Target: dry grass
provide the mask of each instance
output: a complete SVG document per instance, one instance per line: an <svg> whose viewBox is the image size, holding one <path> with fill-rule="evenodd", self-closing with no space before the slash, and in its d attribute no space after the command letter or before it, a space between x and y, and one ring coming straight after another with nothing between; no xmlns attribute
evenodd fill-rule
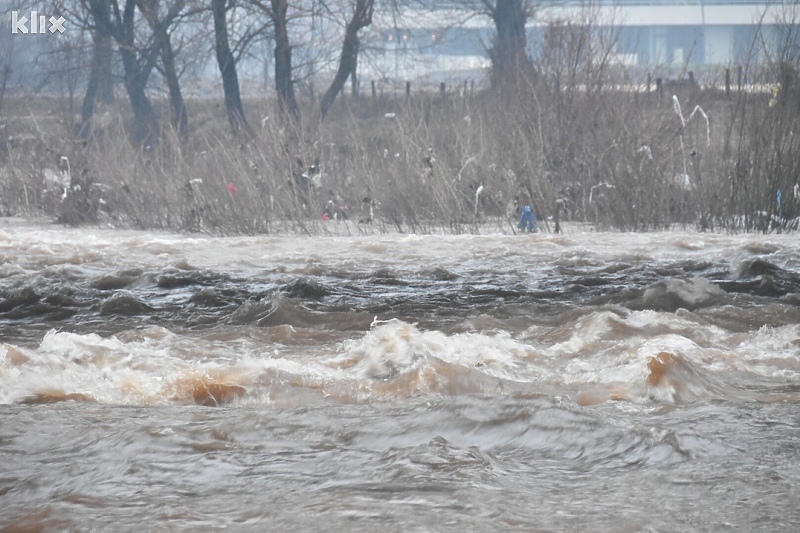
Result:
<svg viewBox="0 0 800 533"><path fill-rule="evenodd" d="M530 199L544 230L553 230L558 205L560 218L590 223L599 228L641 231L679 226L728 231L789 229L800 212L795 190L800 168L800 85L796 69L786 66L772 77L779 94L738 92L729 97L718 88L685 87L673 96L619 88L635 85L624 73L607 71L589 83L578 78L564 85L542 75L512 94L437 94L361 99L343 98L322 125L310 119L296 126L281 121L271 102L249 101L246 107L256 135L248 139L231 137L220 102L190 101L190 139L183 143L168 133L158 146L139 150L127 140L125 102L98 112L95 136L85 143L76 141L71 130L76 119L57 101L41 99L32 104L6 100L0 147L0 208L4 214L48 218L71 224L109 224L119 227L219 233L325 232L329 226L320 219L330 199L347 216L346 229L354 234L391 231L463 233L488 227L510 232L516 230L515 200ZM322 173L308 192L297 188L295 179L318 159ZM52 179L68 164L71 186L66 191ZM780 209L775 194L783 191Z"/></svg>

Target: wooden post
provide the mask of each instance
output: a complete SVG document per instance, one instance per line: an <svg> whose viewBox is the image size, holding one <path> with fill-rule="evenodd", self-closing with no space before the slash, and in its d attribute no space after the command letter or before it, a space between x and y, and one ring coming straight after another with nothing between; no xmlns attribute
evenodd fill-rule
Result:
<svg viewBox="0 0 800 533"><path fill-rule="evenodd" d="M359 93L359 81L357 76L355 70L351 73L351 89L352 95L354 99L358 97Z"/></svg>
<svg viewBox="0 0 800 533"><path fill-rule="evenodd" d="M688 74L689 81L692 86L694 86L696 82L695 81L695 75L693 71L689 71Z"/></svg>
<svg viewBox="0 0 800 533"><path fill-rule="evenodd" d="M726 97L730 98L731 80L731 75L730 68L726 68L725 73L725 91Z"/></svg>
<svg viewBox="0 0 800 533"><path fill-rule="evenodd" d="M651 90L651 73L648 72L647 75L646 88L646 92L649 94Z"/></svg>
<svg viewBox="0 0 800 533"><path fill-rule="evenodd" d="M663 82L661 77L656 78L656 90L659 102L662 100L663 94Z"/></svg>
<svg viewBox="0 0 800 533"><path fill-rule="evenodd" d="M743 69L741 65L737 67L737 77L738 91L741 92L743 88Z"/></svg>
<svg viewBox="0 0 800 533"><path fill-rule="evenodd" d="M561 233L560 219L561 201L559 198L557 201L556 199L555 216L555 233L557 234Z"/></svg>
<svg viewBox="0 0 800 533"><path fill-rule="evenodd" d="M376 84L375 80L371 80L371 94L373 102L376 100L377 96L376 88Z"/></svg>
<svg viewBox="0 0 800 533"><path fill-rule="evenodd" d="M470 82L470 94L469 92L470 101L472 100L474 93L474 79L471 79Z"/></svg>
<svg viewBox="0 0 800 533"><path fill-rule="evenodd" d="M440 85L440 93L443 101L445 100L446 92L446 84L445 82L441 82Z"/></svg>
<svg viewBox="0 0 800 533"><path fill-rule="evenodd" d="M410 99L411 93L411 83L410 81L406 81L405 92L407 100L408 99Z"/></svg>

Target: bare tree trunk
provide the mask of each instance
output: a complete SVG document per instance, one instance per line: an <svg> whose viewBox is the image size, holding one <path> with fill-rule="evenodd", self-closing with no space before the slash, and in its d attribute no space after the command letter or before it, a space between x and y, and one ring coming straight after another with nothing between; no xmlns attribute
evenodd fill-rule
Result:
<svg viewBox="0 0 800 533"><path fill-rule="evenodd" d="M211 7L213 13L216 56L222 80L227 117L234 134L238 134L242 130L249 132L250 128L246 120L242 104L235 58L230 48L226 17L226 0L212 0Z"/></svg>
<svg viewBox="0 0 800 533"><path fill-rule="evenodd" d="M526 53L527 39L525 29L528 14L523 0L497 0L494 7L490 7L490 12L495 24L497 33L490 54L492 62L492 87L499 90L504 90L517 84L526 68L530 63Z"/></svg>
<svg viewBox="0 0 800 533"><path fill-rule="evenodd" d="M0 117L2 114L2 110L6 89L8 80L11 75L11 68L7 65L3 65L1 70L0 79Z"/></svg>
<svg viewBox="0 0 800 533"><path fill-rule="evenodd" d="M95 45L98 56L99 70L98 74L99 88L98 94L99 102L108 105L113 104L115 100L114 91L114 82L112 70L113 48L113 42L111 34L109 29L109 33L101 35L99 43Z"/></svg>
<svg viewBox="0 0 800 533"><path fill-rule="evenodd" d="M371 24L374 8L374 0L357 0L353 15L346 28L339 65L335 76L320 102L320 117L324 119L350 75L355 73L357 68L357 62L360 45L358 33L361 29Z"/></svg>
<svg viewBox="0 0 800 533"><path fill-rule="evenodd" d="M147 83L154 64L153 51L148 49L143 55L141 65L134 44L134 23L136 4L136 0L125 0L124 11L120 14L117 0L113 0L116 20L114 35L118 44L125 74L124 81L134 115L131 133L133 142L142 146L150 146L158 140L160 133L160 127L154 111L145 91Z"/></svg>
<svg viewBox="0 0 800 533"><path fill-rule="evenodd" d="M113 82L111 73L112 55L112 34L110 4L104 0L88 0L94 29L93 36L93 54L90 75L82 105L81 114L81 121L76 132L79 137L85 138L91 133L91 122L94 112L96 101L108 104L113 103Z"/></svg>
<svg viewBox="0 0 800 533"><path fill-rule="evenodd" d="M98 63L97 48L94 49L91 70L81 109L81 120L74 133L78 137L84 139L88 138L91 133L91 121L94 113L95 105L100 85L98 75Z"/></svg>
<svg viewBox="0 0 800 533"><path fill-rule="evenodd" d="M181 91L175 63L174 54L169 37L163 30L161 50L162 65L164 69L164 75L168 86L171 111L171 122L172 126L178 133L180 138L184 140L188 138L188 115L184 100Z"/></svg>
<svg viewBox="0 0 800 533"><path fill-rule="evenodd" d="M159 20L158 7L158 0L138 0L138 6L153 32L155 46L159 51L163 68L162 72L168 87L171 115L171 125L178 133L181 139L185 140L188 136L188 115L181 91L175 63L175 56L167 29L173 20L183 8L186 0L177 0L170 8L163 20Z"/></svg>
<svg viewBox="0 0 800 533"><path fill-rule="evenodd" d="M275 38L275 83L281 109L288 112L293 119L298 119L300 115L299 108L295 96L292 74L291 45L289 41L287 16L288 0L271 0L272 9L271 14L273 19Z"/></svg>

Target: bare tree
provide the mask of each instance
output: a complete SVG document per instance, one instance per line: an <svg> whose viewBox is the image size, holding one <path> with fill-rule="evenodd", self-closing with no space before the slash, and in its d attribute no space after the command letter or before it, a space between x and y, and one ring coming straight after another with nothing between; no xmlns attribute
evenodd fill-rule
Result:
<svg viewBox="0 0 800 533"><path fill-rule="evenodd" d="M186 0L176 0L169 6L163 15L159 14L160 0L137 0L138 7L153 33L153 48L158 50L161 60L161 72L164 77L168 88L171 113L171 125L183 140L188 136L188 118L185 103L181 92L178 74L176 68L175 56L168 29L180 14L186 5Z"/></svg>
<svg viewBox="0 0 800 533"><path fill-rule="evenodd" d="M338 68L333 80L320 101L320 115L323 120L348 78L356 73L360 43L358 35L359 31L371 24L374 11L374 0L356 0L352 16L346 28Z"/></svg>
<svg viewBox="0 0 800 533"><path fill-rule="evenodd" d="M75 98L85 77L85 71L84 67L89 61L88 51L90 47L88 41L89 34L84 31L72 31L58 40L52 39L45 42L42 50L34 63L41 68L42 77L35 88L35 95L46 88L51 91L56 90L61 96L61 105L66 105L65 110L71 115L75 106Z"/></svg>
<svg viewBox="0 0 800 533"><path fill-rule="evenodd" d="M500 90L515 86L520 79L522 72L528 68L531 64L526 52L527 40L525 26L530 14L528 3L524 0L497 0L493 3L489 0L482 0L494 23L497 32L492 47L489 52L492 63L492 75L491 80L493 88Z"/></svg>
<svg viewBox="0 0 800 533"><path fill-rule="evenodd" d="M273 24L275 45L274 54L275 61L274 70L275 83L279 104L282 110L286 112L296 121L300 116L300 110L296 100L293 76L292 57L292 49L289 38L288 21L288 0L270 0L269 6L263 0L250 0L250 2L270 18Z"/></svg>
<svg viewBox="0 0 800 533"><path fill-rule="evenodd" d="M121 11L118 0L112 0L113 19L112 28L112 33L118 45L124 69L124 83L134 115L131 134L134 143L145 146L154 144L160 135L160 127L152 105L146 93L147 82L155 65L155 56L158 51L151 46L139 51L136 46L135 37L135 14L137 0L126 0Z"/></svg>
<svg viewBox="0 0 800 533"><path fill-rule="evenodd" d="M231 49L226 16L228 0L212 0L211 5L213 17L216 57L222 79L225 105L228 120L234 133L242 131L250 131L245 115L242 103L235 57Z"/></svg>
<svg viewBox="0 0 800 533"><path fill-rule="evenodd" d="M472 18L489 18L495 31L488 53L492 63L491 76L492 89L503 91L516 85L523 79L523 74L532 70L533 64L527 53L527 43L526 24L534 15L534 8L552 5L558 0L466 0L453 4L415 0L392 0L388 3L395 19L405 18L403 11L413 7L412 11L432 13L442 25L440 29L445 30L449 27L456 28ZM447 14L448 19L440 19L437 10Z"/></svg>
<svg viewBox="0 0 800 533"><path fill-rule="evenodd" d="M11 35L3 31L0 35L0 116L2 116L2 110L7 87L12 73L11 60L13 56L14 48L14 41ZM0 12L5 17L7 13L5 9ZM6 6L9 8L12 6Z"/></svg>
<svg viewBox="0 0 800 533"><path fill-rule="evenodd" d="M97 101L107 104L113 103L112 55L113 51L111 16L111 6L109 2L102 0L80 0L84 7L89 13L87 25L92 30L93 44L92 59L89 76L81 110L81 120L77 132L79 136L84 137L88 136L91 130L91 122Z"/></svg>
<svg viewBox="0 0 800 533"><path fill-rule="evenodd" d="M11 60L13 56L14 46L14 42L10 35L0 34L0 44L2 44L0 55L0 117L2 114L2 110L8 84L12 74Z"/></svg>

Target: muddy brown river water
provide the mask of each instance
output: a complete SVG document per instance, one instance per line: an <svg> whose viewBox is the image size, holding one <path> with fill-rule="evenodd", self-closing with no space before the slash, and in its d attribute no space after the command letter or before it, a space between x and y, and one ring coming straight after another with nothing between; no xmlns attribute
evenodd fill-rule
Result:
<svg viewBox="0 0 800 533"><path fill-rule="evenodd" d="M5 221L0 226L0 531L748 531L798 531L800 527L800 243L798 235L723 235L682 232L639 234L572 232L562 235L419 235L214 237L95 229L71 229Z"/></svg>

